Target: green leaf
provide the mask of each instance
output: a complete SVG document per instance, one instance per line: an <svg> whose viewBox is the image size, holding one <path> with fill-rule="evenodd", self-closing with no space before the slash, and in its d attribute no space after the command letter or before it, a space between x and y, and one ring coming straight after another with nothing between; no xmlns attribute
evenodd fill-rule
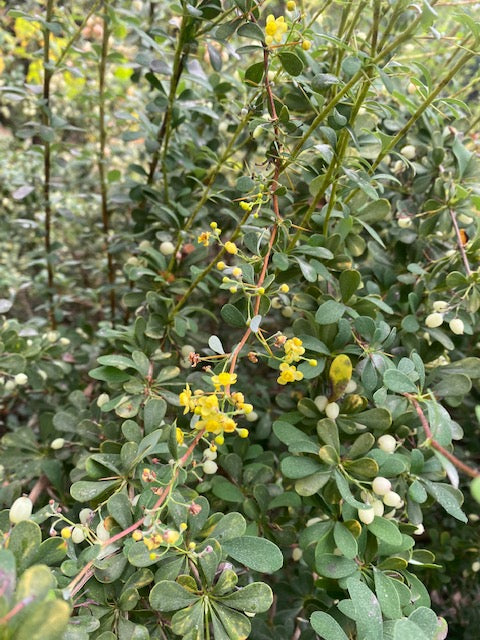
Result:
<svg viewBox="0 0 480 640"><path fill-rule="evenodd" d="M357 509L368 509L369 505L361 502L355 499L352 494L350 490L349 485L347 481L341 473L337 470L335 470L335 480L339 491L344 500L353 507Z"/></svg>
<svg viewBox="0 0 480 640"><path fill-rule="evenodd" d="M233 512L225 515L211 528L202 532L205 537L211 537L219 541L223 547L224 542L235 538L240 537L244 534L246 527L246 522L244 518L240 513Z"/></svg>
<svg viewBox="0 0 480 640"><path fill-rule="evenodd" d="M14 554L17 565L17 571L20 573L33 562L42 539L40 527L35 523L29 520L25 520L20 522L14 526L8 540L8 548Z"/></svg>
<svg viewBox="0 0 480 640"><path fill-rule="evenodd" d="M333 300L329 300L320 305L315 315L315 319L317 323L321 325L334 324L342 317L345 312L346 308L344 305Z"/></svg>
<svg viewBox="0 0 480 640"><path fill-rule="evenodd" d="M461 491L449 485L438 483L434 483L428 480L422 480L429 494L444 508L446 512L462 522L467 523L468 519L461 509L461 505L463 504L463 495Z"/></svg>
<svg viewBox="0 0 480 640"><path fill-rule="evenodd" d="M374 578L376 595L379 601L382 612L385 617L391 619L396 619L402 617L402 613L401 609L399 596L391 578L390 578L381 571L374 568Z"/></svg>
<svg viewBox="0 0 480 640"><path fill-rule="evenodd" d="M325 612L315 611L310 618L310 622L315 632L324 640L348 640L347 636L336 620L331 616Z"/></svg>
<svg viewBox="0 0 480 640"><path fill-rule="evenodd" d="M212 479L212 493L219 498L227 502L239 503L243 501L245 497L240 488L229 481L225 478L219 476Z"/></svg>
<svg viewBox="0 0 480 640"><path fill-rule="evenodd" d="M222 308L220 313L222 318L225 322L231 326L240 328L244 328L246 325L246 321L243 315L238 308L231 304L225 304Z"/></svg>
<svg viewBox="0 0 480 640"><path fill-rule="evenodd" d="M346 558L353 559L358 555L358 547L356 539L347 527L341 522L336 521L333 534L335 542L338 548Z"/></svg>
<svg viewBox="0 0 480 640"><path fill-rule="evenodd" d="M337 579L343 578L351 575L358 571L358 565L354 560L332 554L323 554L316 560L316 568L319 574L328 578Z"/></svg>
<svg viewBox="0 0 480 640"><path fill-rule="evenodd" d="M80 481L73 483L70 489L70 492L73 498L79 502L85 503L102 498L106 498L110 494L120 485L121 481L119 480L107 480L103 481Z"/></svg>
<svg viewBox="0 0 480 640"><path fill-rule="evenodd" d="M410 620L404 618L396 622L394 627L393 640L405 640L411 638L417 640L431 640L430 637L425 635L420 627Z"/></svg>
<svg viewBox="0 0 480 640"><path fill-rule="evenodd" d="M149 397L145 403L143 413L145 432L147 434L151 433L154 429L158 428L165 415L167 408L167 402L162 398L155 398Z"/></svg>
<svg viewBox="0 0 480 640"><path fill-rule="evenodd" d="M295 53L286 51L279 52L279 57L283 68L288 74L295 77L301 74L303 70L304 65L302 61Z"/></svg>
<svg viewBox="0 0 480 640"><path fill-rule="evenodd" d="M381 608L376 596L362 581L355 578L349 578L347 581L347 588L355 608L355 619L357 624L358 636L367 640L383 640L383 625Z"/></svg>
<svg viewBox="0 0 480 640"><path fill-rule="evenodd" d="M473 156L473 153L467 150L466 148L461 142L458 136L455 136L455 139L452 145L452 151L457 161L459 169L459 177L462 178Z"/></svg>
<svg viewBox="0 0 480 640"><path fill-rule="evenodd" d="M393 521L377 516L375 516L374 520L367 526L368 530L372 533L379 539L393 546L397 546L402 544L402 535L398 528L397 524Z"/></svg>
<svg viewBox="0 0 480 640"><path fill-rule="evenodd" d="M389 369L384 373L383 380L386 387L391 391L402 394L405 393L417 393L417 388L407 375L404 373L395 369Z"/></svg>
<svg viewBox="0 0 480 640"><path fill-rule="evenodd" d="M321 92L325 89L333 85L341 83L338 77L332 74L328 73L319 73L314 76L311 82L312 89L317 92Z"/></svg>
<svg viewBox="0 0 480 640"><path fill-rule="evenodd" d="M281 471L285 477L295 479L306 477L318 472L325 471L327 470L325 466L320 464L318 461L311 458L298 456L288 456L281 461Z"/></svg>
<svg viewBox="0 0 480 640"><path fill-rule="evenodd" d="M245 74L244 78L246 82L256 85L260 84L262 80L264 74L265 68L263 62L258 62L253 64L247 68Z"/></svg>
<svg viewBox="0 0 480 640"><path fill-rule="evenodd" d="M70 616L70 607L68 603L59 599L55 599L40 603L35 608L29 607L27 616L16 631L14 636L16 640L58 640L63 637L63 634L67 627Z"/></svg>
<svg viewBox="0 0 480 640"><path fill-rule="evenodd" d="M242 536L222 543L222 549L231 557L235 560L256 571L264 573L273 573L279 570L283 565L283 556L279 548L269 540L252 536Z"/></svg>
<svg viewBox="0 0 480 640"><path fill-rule="evenodd" d="M422 606L413 611L409 616L409 619L419 627L427 637L436 640L438 637L443 638L447 636L441 634L445 627L445 621L438 618L434 611L428 607Z"/></svg>
<svg viewBox="0 0 480 640"><path fill-rule="evenodd" d="M176 582L172 581L160 581L151 589L149 596L149 601L154 610L161 611L175 611L191 605L199 599L198 595L192 593Z"/></svg>
<svg viewBox="0 0 480 640"><path fill-rule="evenodd" d="M245 640L250 636L251 626L249 619L241 613L223 605L218 602L212 602L212 621L215 640L241 640Z"/></svg>
<svg viewBox="0 0 480 640"><path fill-rule="evenodd" d="M261 613L268 610L272 604L273 600L273 594L271 589L267 584L260 582L254 582L239 590L226 596L218 597L218 601L227 606L234 609L256 613Z"/></svg>
<svg viewBox="0 0 480 640"><path fill-rule="evenodd" d="M244 37L260 41L264 41L264 34L262 30L256 23L252 22L247 22L239 27L237 31L238 35Z"/></svg>
<svg viewBox="0 0 480 640"><path fill-rule="evenodd" d="M126 495L122 493L116 493L109 498L107 502L107 509L110 516L124 529L125 529L131 525L133 521L130 501Z"/></svg>
<svg viewBox="0 0 480 640"><path fill-rule="evenodd" d="M352 296L358 288L361 282L361 277L359 272L355 270L345 270L340 273L339 282L340 290L343 302L347 302Z"/></svg>
<svg viewBox="0 0 480 640"><path fill-rule="evenodd" d="M15 595L17 603L27 599L41 600L48 594L51 589L55 588L56 584L55 578L48 567L42 564L30 567L24 571L19 580Z"/></svg>
<svg viewBox="0 0 480 640"><path fill-rule="evenodd" d="M299 479L295 482L295 490L299 495L304 497L313 495L318 492L321 488L327 484L331 476L331 472L329 469L328 471L315 473L306 477Z"/></svg>

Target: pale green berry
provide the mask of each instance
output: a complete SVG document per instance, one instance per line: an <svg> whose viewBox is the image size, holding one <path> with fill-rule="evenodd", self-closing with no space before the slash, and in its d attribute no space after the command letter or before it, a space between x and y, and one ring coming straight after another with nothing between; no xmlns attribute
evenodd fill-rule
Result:
<svg viewBox="0 0 480 640"><path fill-rule="evenodd" d="M188 358L189 354L193 352L195 352L195 347L191 345L187 344L187 345L182 346L181 350L181 354L184 358Z"/></svg>
<svg viewBox="0 0 480 640"><path fill-rule="evenodd" d="M435 301L433 304L433 309L435 312L444 313L448 311L449 305L446 301L440 300L439 301Z"/></svg>
<svg viewBox="0 0 480 640"><path fill-rule="evenodd" d="M338 416L340 412L340 408L338 404L335 402L331 402L326 405L325 409L325 413L327 417L333 420L335 420Z"/></svg>
<svg viewBox="0 0 480 640"><path fill-rule="evenodd" d="M441 313L435 312L430 314L426 317L425 324L428 328L436 328L442 325L443 321L443 316Z"/></svg>
<svg viewBox="0 0 480 640"><path fill-rule="evenodd" d="M76 544L78 544L84 541L85 537L83 529L79 527L74 527L71 533L71 537L72 541Z"/></svg>
<svg viewBox="0 0 480 640"><path fill-rule="evenodd" d="M215 474L218 469L218 465L212 460L206 460L203 464L203 469L206 474Z"/></svg>
<svg viewBox="0 0 480 640"><path fill-rule="evenodd" d="M80 522L84 525L88 524L92 518L94 514L92 510L88 508L85 508L81 510L79 514L79 518Z"/></svg>
<svg viewBox="0 0 480 640"><path fill-rule="evenodd" d="M28 377L26 374L22 373L19 373L15 375L14 378L16 384L22 386L28 383Z"/></svg>
<svg viewBox="0 0 480 640"><path fill-rule="evenodd" d="M371 509L359 509L358 512L358 519L363 523L367 525L373 522L375 515L373 508L369 508Z"/></svg>
<svg viewBox="0 0 480 640"><path fill-rule="evenodd" d="M385 505L392 507L398 508L402 505L402 500L399 494L393 491L388 491L383 497L383 501Z"/></svg>
<svg viewBox="0 0 480 640"><path fill-rule="evenodd" d="M326 407L328 403L328 399L327 397L323 395L318 395L314 400L314 402L316 406L320 412L324 412Z"/></svg>
<svg viewBox="0 0 480 640"><path fill-rule="evenodd" d="M416 147L412 145L405 145L400 151L400 152L403 156L409 160L411 160L415 158L416 154Z"/></svg>
<svg viewBox="0 0 480 640"><path fill-rule="evenodd" d="M391 491L391 482L386 478L378 476L374 479L372 483L372 488L375 493L380 496L384 496Z"/></svg>
<svg viewBox="0 0 480 640"><path fill-rule="evenodd" d="M29 497L18 497L11 506L9 512L9 519L11 523L16 524L20 522L25 520L29 520L31 516L33 508L33 504Z"/></svg>
<svg viewBox="0 0 480 640"><path fill-rule="evenodd" d="M55 450L57 450L62 449L65 443L65 442L64 438L56 438L51 442L50 447Z"/></svg>
<svg viewBox="0 0 480 640"><path fill-rule="evenodd" d="M166 241L165 241L160 244L160 251L164 256L168 256L173 254L175 250L175 247L172 242Z"/></svg>
<svg viewBox="0 0 480 640"><path fill-rule="evenodd" d="M462 320L458 318L455 318L450 321L449 325L452 332L457 335L463 335L464 331L464 324Z"/></svg>
<svg viewBox="0 0 480 640"><path fill-rule="evenodd" d="M258 421L258 415L255 411L251 411L250 413L245 414L245 417L248 422L255 422L257 419Z"/></svg>
<svg viewBox="0 0 480 640"><path fill-rule="evenodd" d="M394 453L397 443L395 438L388 434L386 434L379 437L377 441L378 447L383 451L387 453Z"/></svg>
<svg viewBox="0 0 480 640"><path fill-rule="evenodd" d="M104 405L109 402L110 399L108 394L106 393L102 393L98 398L96 403L99 408L100 408Z"/></svg>

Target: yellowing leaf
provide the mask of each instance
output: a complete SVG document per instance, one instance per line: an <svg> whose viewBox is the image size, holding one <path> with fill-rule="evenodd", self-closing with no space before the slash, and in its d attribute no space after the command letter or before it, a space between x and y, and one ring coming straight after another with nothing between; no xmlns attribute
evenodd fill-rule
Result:
<svg viewBox="0 0 480 640"><path fill-rule="evenodd" d="M336 357L331 364L329 372L329 376L332 386L332 392L329 400L332 401L341 396L344 392L346 387L352 376L352 364L348 356L343 354Z"/></svg>

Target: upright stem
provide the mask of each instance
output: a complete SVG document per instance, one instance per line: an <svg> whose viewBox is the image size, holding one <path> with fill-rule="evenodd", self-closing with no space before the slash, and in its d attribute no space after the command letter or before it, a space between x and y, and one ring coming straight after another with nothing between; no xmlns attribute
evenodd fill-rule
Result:
<svg viewBox="0 0 480 640"><path fill-rule="evenodd" d="M186 60L188 53L184 50L186 25L189 21L188 16L183 15L174 57L172 74L167 104L163 119L157 135L157 148L153 154L150 164L147 184L150 185L154 182L155 173L162 151L162 168L164 176L164 199L168 203L168 182L165 176L165 163L170 135L172 114L178 85Z"/></svg>
<svg viewBox="0 0 480 640"><path fill-rule="evenodd" d="M103 16L103 31L101 53L98 72L99 74L99 144L98 167L100 183L102 227L104 238L104 246L106 251L107 265L107 273L109 288L110 314L112 325L114 325L115 319L116 304L115 283L115 270L112 256L110 250L110 240L109 236L110 224L110 218L108 208L108 193L107 182L105 173L106 158L105 154L107 134L106 132L105 109L105 85L106 65L108 53L108 42L110 33L108 26L108 16L105 8Z"/></svg>
<svg viewBox="0 0 480 640"><path fill-rule="evenodd" d="M56 323L54 309L54 273L51 252L51 223L52 213L50 195L51 165L51 149L49 139L44 139L44 179L43 192L45 219L44 224L44 245L47 265L48 307L49 320L52 328L56 329ZM52 71L50 67L50 32L48 28L44 28L43 63L43 101L41 113L41 123L46 130L50 125L51 120L50 113L50 83L52 75ZM47 0L46 13L46 19L47 23L51 22L53 14L53 8L54 0Z"/></svg>

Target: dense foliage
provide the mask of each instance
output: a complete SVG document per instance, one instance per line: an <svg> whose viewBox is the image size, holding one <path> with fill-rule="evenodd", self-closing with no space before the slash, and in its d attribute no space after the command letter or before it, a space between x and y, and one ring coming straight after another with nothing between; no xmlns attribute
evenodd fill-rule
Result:
<svg viewBox="0 0 480 640"><path fill-rule="evenodd" d="M1 127L0 294L0 503L0 640L47 640L225 640L286 638L294 640L434 640L477 637L480 563L479 518L480 344L475 336L480 326L480 211L477 72L480 31L475 3L395 0L195 0L189 1L1 1L0 116Z"/></svg>

